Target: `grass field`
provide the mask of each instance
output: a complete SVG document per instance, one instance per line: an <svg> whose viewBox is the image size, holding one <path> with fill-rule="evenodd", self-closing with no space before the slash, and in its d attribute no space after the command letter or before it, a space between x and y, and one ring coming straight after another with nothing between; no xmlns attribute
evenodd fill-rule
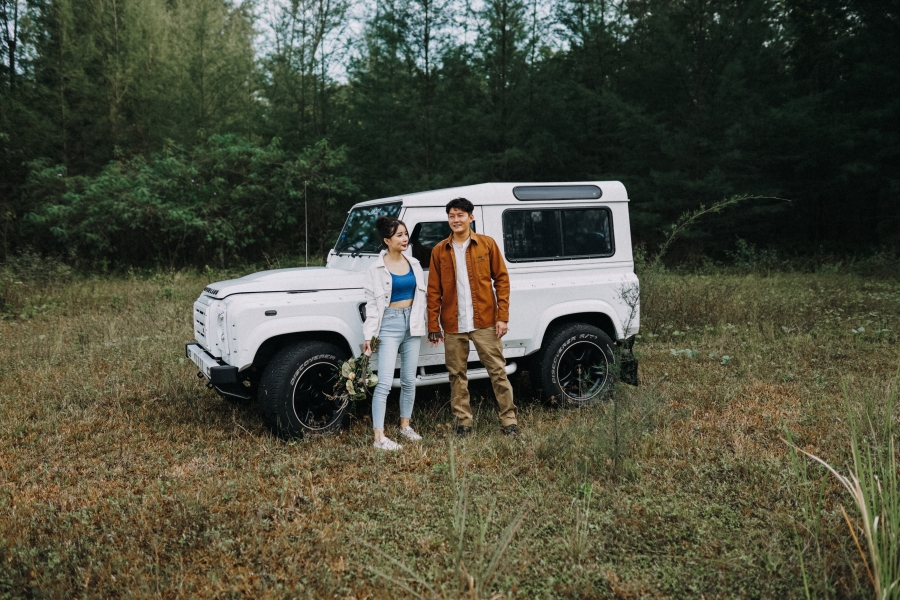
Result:
<svg viewBox="0 0 900 600"><path fill-rule="evenodd" d="M222 274L175 273L113 277L5 278L0 319L0 597L162 597L383 598L421 596L507 598L688 597L804 598L804 571L816 597L871 597L866 571L839 510L842 503L854 519L852 503L822 469L809 466L809 483L801 483L782 438L788 430L799 446L842 466L848 455L848 415L883 403L900 362L900 281L841 275L659 275L644 283L642 336L637 345L643 386L619 388L613 402L577 412L542 407L523 377L516 381L522 436L517 442L500 437L490 393L478 387L476 435L459 443L451 434L447 388L423 388L417 399L414 424L426 440L393 455L375 454L365 421L338 435L287 443L269 436L253 407L230 405L207 390L183 357L183 343L191 339L190 305L202 287ZM388 421L396 422L396 400L391 399ZM808 500L822 492L821 506Z"/></svg>

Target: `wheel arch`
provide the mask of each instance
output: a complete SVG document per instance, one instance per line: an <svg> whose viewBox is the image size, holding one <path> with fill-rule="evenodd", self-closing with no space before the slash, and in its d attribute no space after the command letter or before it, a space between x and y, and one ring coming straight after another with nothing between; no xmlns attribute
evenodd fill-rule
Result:
<svg viewBox="0 0 900 600"><path fill-rule="evenodd" d="M540 348L544 348L549 336L556 330L568 324L579 323L586 323L597 327L607 334L613 342L622 338L616 326L616 322L610 313L615 314L611 307L597 306L584 310L578 310L566 311L561 314L545 316L541 324L538 339L540 339Z"/></svg>
<svg viewBox="0 0 900 600"><path fill-rule="evenodd" d="M258 348L248 368L260 373L264 370L269 361L281 350L287 346L305 341L309 342L318 341L330 343L345 351L348 355L353 356L352 348L349 341L341 334L333 331L323 330L291 332L277 335L268 338Z"/></svg>
<svg viewBox="0 0 900 600"><path fill-rule="evenodd" d="M542 337L542 343L552 331L568 324L577 323L584 323L595 326L603 331L614 341L619 337L612 319L608 314L601 312L584 312L565 315L558 317L549 323Z"/></svg>

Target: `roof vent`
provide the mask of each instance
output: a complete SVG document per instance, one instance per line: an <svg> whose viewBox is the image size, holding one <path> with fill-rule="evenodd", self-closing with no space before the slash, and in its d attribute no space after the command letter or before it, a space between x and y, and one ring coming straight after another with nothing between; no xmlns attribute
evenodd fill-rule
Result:
<svg viewBox="0 0 900 600"><path fill-rule="evenodd" d="M518 200L525 201L570 200L599 200L603 192L597 185L560 185L558 186L519 186L513 188L513 194Z"/></svg>

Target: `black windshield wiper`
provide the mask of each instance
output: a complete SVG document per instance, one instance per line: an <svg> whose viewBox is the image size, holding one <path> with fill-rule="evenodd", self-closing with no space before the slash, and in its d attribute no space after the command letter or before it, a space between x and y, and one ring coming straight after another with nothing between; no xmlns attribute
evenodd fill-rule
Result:
<svg viewBox="0 0 900 600"><path fill-rule="evenodd" d="M378 246L372 246L372 244L364 244L352 252L357 256L358 256L364 252L371 252L378 255Z"/></svg>
<svg viewBox="0 0 900 600"><path fill-rule="evenodd" d="M363 246L352 250L349 255L354 258L368 251L370 252L373 250L369 249L365 244ZM354 244L348 244L335 251L339 256L343 252L350 249Z"/></svg>
<svg viewBox="0 0 900 600"><path fill-rule="evenodd" d="M349 249L355 244L351 243L343 246L335 251L336 254L339 255L344 251Z"/></svg>

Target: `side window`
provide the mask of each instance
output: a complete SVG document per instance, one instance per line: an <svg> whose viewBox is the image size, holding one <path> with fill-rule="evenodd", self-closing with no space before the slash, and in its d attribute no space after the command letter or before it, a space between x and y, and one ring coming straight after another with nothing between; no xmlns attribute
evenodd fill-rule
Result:
<svg viewBox="0 0 900 600"><path fill-rule="evenodd" d="M614 252L610 211L605 208L581 209L509 210L504 212L502 218L506 259L513 261L597 257L611 256Z"/></svg>
<svg viewBox="0 0 900 600"><path fill-rule="evenodd" d="M507 258L511 260L521 260L541 258L554 258L562 256L562 241L560 233L559 210L511 210L503 213L502 219L505 251Z"/></svg>
<svg viewBox="0 0 900 600"><path fill-rule="evenodd" d="M412 249L412 255L420 262L423 269L428 270L430 266L431 255L432 251L436 244L445 239L451 234L451 230L447 221L439 222L425 222L416 224L410 237L410 245Z"/></svg>
<svg viewBox="0 0 900 600"><path fill-rule="evenodd" d="M421 264L424 271L430 269L431 254L433 249L439 242L448 238L452 232L447 221L435 222L422 222L415 225L410 238L410 243L413 257L417 259ZM473 231L477 231L476 230L474 221L470 226Z"/></svg>
<svg viewBox="0 0 900 600"><path fill-rule="evenodd" d="M562 210L562 229L564 236L564 256L570 257L581 256L609 256L613 254L613 246L610 213L605 209L584 209L580 210Z"/></svg>

